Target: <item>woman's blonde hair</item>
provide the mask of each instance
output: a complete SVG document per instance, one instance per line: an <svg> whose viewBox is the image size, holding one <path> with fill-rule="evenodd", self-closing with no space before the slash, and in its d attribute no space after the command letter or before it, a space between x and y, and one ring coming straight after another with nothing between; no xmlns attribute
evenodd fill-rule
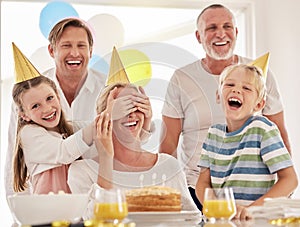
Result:
<svg viewBox="0 0 300 227"><path fill-rule="evenodd" d="M253 76L255 87L258 93L258 100L260 101L266 98L266 93L265 78L261 69L255 66L250 66L246 64L237 64L235 65L231 65L225 68L221 74L219 80L219 90L221 90L221 88L225 79L234 71L239 68L244 69L247 74Z"/></svg>
<svg viewBox="0 0 300 227"><path fill-rule="evenodd" d="M15 149L13 161L13 168L14 190L17 192L24 191L27 186L28 174L27 167L25 163L23 150L22 147L22 142L20 139L20 131L25 125L32 124L37 124L32 121L27 121L23 120L19 113L18 119ZM40 76L15 84L13 88L12 95L15 104L16 104L18 112L23 114L24 110L22 100L22 95L33 87L37 87L41 84L46 84L50 86L58 97L58 92L55 83L50 79L44 76L40 75ZM73 129L70 125L65 118L63 111L62 110L61 117L59 120L58 127L59 133L60 133L67 137L73 134Z"/></svg>

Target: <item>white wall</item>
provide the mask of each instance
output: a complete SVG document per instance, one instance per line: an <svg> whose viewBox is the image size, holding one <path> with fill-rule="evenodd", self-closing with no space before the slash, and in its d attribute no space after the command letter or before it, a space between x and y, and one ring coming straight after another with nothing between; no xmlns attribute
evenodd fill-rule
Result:
<svg viewBox="0 0 300 227"><path fill-rule="evenodd" d="M299 45L300 29L299 23L300 19L300 1L296 0L255 0L256 30L256 57L268 51L270 52L270 67L276 76L283 98L283 102L285 106L285 115L286 123L292 147L293 158L296 165L297 172L300 174L300 140L299 136L300 118L299 119L300 111L299 105L300 89L300 83L299 70L300 62L299 53L300 49ZM294 196L300 198L300 186Z"/></svg>

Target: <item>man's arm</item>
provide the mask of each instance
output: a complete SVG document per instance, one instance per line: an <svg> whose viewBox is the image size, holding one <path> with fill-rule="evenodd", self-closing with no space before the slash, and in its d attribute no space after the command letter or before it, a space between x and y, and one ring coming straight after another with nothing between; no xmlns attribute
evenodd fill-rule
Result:
<svg viewBox="0 0 300 227"><path fill-rule="evenodd" d="M280 132L280 134L286 147L290 154L291 154L291 148L287 131L285 126L284 119L284 115L283 111L282 111L278 113L273 115L265 115L268 119L276 124Z"/></svg>
<svg viewBox="0 0 300 227"><path fill-rule="evenodd" d="M182 119L178 118L169 118L171 117L162 116L163 123L162 124L160 138L160 143L159 152L161 153L165 153L173 155L175 158L177 155L177 149L179 138L182 128Z"/></svg>

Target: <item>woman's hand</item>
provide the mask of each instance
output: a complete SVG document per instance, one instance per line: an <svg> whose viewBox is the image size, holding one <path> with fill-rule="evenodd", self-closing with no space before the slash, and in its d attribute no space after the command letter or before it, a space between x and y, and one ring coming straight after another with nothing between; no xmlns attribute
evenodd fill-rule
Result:
<svg viewBox="0 0 300 227"><path fill-rule="evenodd" d="M96 129L95 144L99 155L103 154L103 152L107 152L104 154L107 154L112 157L113 157L114 153L113 147L112 136L112 121L109 113L105 111L104 111L97 117L96 122Z"/></svg>
<svg viewBox="0 0 300 227"><path fill-rule="evenodd" d="M112 138L112 123L111 116L108 112L104 111L98 116L96 124L96 130L95 143L99 156L99 164L98 173L97 184L101 187L108 189L112 188L112 178L113 164L114 152Z"/></svg>

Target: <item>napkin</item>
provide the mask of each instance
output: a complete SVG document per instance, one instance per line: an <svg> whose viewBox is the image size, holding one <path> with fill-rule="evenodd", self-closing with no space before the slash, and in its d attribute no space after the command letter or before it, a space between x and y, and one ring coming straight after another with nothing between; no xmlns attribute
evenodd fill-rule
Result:
<svg viewBox="0 0 300 227"><path fill-rule="evenodd" d="M280 198L265 199L264 204L263 206L257 206L249 207L248 209L251 214L254 218L265 218L270 219L277 218L296 217L300 217L300 200L298 199L294 199L283 197L278 197Z"/></svg>

